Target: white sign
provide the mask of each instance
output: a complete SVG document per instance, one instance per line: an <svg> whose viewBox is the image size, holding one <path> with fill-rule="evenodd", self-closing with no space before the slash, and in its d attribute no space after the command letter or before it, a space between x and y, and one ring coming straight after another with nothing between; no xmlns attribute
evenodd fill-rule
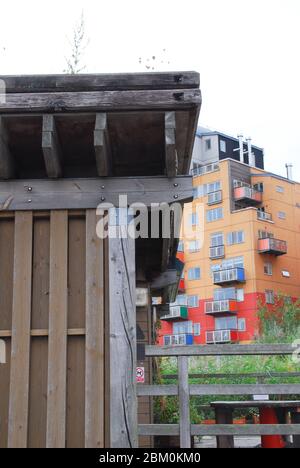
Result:
<svg viewBox="0 0 300 468"><path fill-rule="evenodd" d="M4 340L0 340L0 364L6 364L6 345Z"/></svg>
<svg viewBox="0 0 300 468"><path fill-rule="evenodd" d="M145 383L145 368L143 367L137 367L136 370L136 379L137 383Z"/></svg>

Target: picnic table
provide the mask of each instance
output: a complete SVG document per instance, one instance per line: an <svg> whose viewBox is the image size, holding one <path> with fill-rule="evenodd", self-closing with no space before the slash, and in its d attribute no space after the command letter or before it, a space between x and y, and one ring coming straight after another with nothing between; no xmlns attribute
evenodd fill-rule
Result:
<svg viewBox="0 0 300 468"><path fill-rule="evenodd" d="M233 411L237 409L254 408L259 409L260 420L260 424L285 424L288 413L291 413L292 423L299 424L300 422L300 401L279 401L261 400L257 401L253 400L251 401L222 401L212 402L211 405L215 410L217 424L233 424ZM262 448L283 448L285 445L282 436L277 436L264 435L262 438ZM217 436L217 444L218 448L234 448L234 436ZM293 441L294 447L300 448L300 436L294 436Z"/></svg>

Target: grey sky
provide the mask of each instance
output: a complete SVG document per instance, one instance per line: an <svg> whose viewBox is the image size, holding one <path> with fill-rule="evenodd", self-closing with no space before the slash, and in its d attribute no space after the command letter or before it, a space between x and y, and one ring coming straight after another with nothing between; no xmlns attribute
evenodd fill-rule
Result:
<svg viewBox="0 0 300 468"><path fill-rule="evenodd" d="M155 54L155 70L196 70L200 72L203 97L203 105L200 123L235 135L240 132L252 137L255 145L264 146L266 153L266 168L285 175L284 163L291 161L294 165L294 177L300 181L300 140L299 136L300 80L299 50L300 42L300 0L154 0L150 1L124 0L53 0L49 2L34 0L7 2L1 0L0 55L0 74L61 73L65 66L64 56L69 54L67 36L71 36L73 26L84 8L87 34L90 40L85 56L86 72L111 72L144 71L145 60ZM143 58L143 64L139 65L139 57Z"/></svg>

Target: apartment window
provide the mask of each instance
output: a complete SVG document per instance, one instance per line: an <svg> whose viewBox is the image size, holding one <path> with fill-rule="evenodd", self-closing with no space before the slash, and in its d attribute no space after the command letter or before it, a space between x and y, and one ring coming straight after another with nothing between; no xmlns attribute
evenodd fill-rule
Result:
<svg viewBox="0 0 300 468"><path fill-rule="evenodd" d="M201 278L201 272L200 267L195 267L188 270L188 280L193 281L202 279Z"/></svg>
<svg viewBox="0 0 300 468"><path fill-rule="evenodd" d="M205 195L221 190L221 181L218 180L208 184L205 184L203 187L203 194Z"/></svg>
<svg viewBox="0 0 300 468"><path fill-rule="evenodd" d="M199 323L195 323L193 327L194 329L194 336L200 336L201 334L201 324Z"/></svg>
<svg viewBox="0 0 300 468"><path fill-rule="evenodd" d="M240 268L244 268L244 257L236 257L234 258L228 259L223 261L221 265L221 269L227 269Z"/></svg>
<svg viewBox="0 0 300 468"><path fill-rule="evenodd" d="M227 243L228 245L232 245L244 243L245 239L245 235L244 231L237 231L229 233L228 234L227 239Z"/></svg>
<svg viewBox="0 0 300 468"><path fill-rule="evenodd" d="M177 296L176 301L175 303L170 303L170 307L175 306L186 306L187 304L187 296L185 294L181 294Z"/></svg>
<svg viewBox="0 0 300 468"><path fill-rule="evenodd" d="M276 192L279 193L284 193L284 187L280 186L277 186L276 188Z"/></svg>
<svg viewBox="0 0 300 468"><path fill-rule="evenodd" d="M282 220L285 220L286 218L286 213L282 211L279 211L278 214L278 218Z"/></svg>
<svg viewBox="0 0 300 468"><path fill-rule="evenodd" d="M237 289L236 292L236 298L237 302L244 302L244 289Z"/></svg>
<svg viewBox="0 0 300 468"><path fill-rule="evenodd" d="M258 183L253 186L254 190L259 191L257 192L262 192L263 194L264 190L264 184L262 183Z"/></svg>
<svg viewBox="0 0 300 468"><path fill-rule="evenodd" d="M214 290L214 301L232 300L236 300L239 302L243 302L244 300L244 289L226 288L221 288Z"/></svg>
<svg viewBox="0 0 300 468"><path fill-rule="evenodd" d="M179 241L178 246L178 252L184 252L184 243L183 241Z"/></svg>
<svg viewBox="0 0 300 468"><path fill-rule="evenodd" d="M273 274L273 267L272 263L265 263L264 266L264 274L270 276L274 275Z"/></svg>
<svg viewBox="0 0 300 468"><path fill-rule="evenodd" d="M212 145L211 143L211 139L207 139L206 141L205 139L205 150L207 151L211 150Z"/></svg>
<svg viewBox="0 0 300 468"><path fill-rule="evenodd" d="M239 318L238 321L238 331L245 332L246 330L246 319L244 318Z"/></svg>
<svg viewBox="0 0 300 468"><path fill-rule="evenodd" d="M269 304L274 304L275 302L275 295L273 290L266 290L265 293L266 303Z"/></svg>
<svg viewBox="0 0 300 468"><path fill-rule="evenodd" d="M185 321L181 322L177 322L173 323L173 334L192 334L193 332L193 325L192 321Z"/></svg>
<svg viewBox="0 0 300 468"><path fill-rule="evenodd" d="M235 317L223 317L221 318L217 318L215 321L216 330L237 330L237 318Z"/></svg>
<svg viewBox="0 0 300 468"><path fill-rule="evenodd" d="M217 209L208 210L206 214L207 222L213 222L219 220L223 218L223 208L215 208Z"/></svg>
<svg viewBox="0 0 300 468"><path fill-rule="evenodd" d="M189 245L189 252L192 253L199 252L200 250L200 243L197 239L196 241L190 241L188 245Z"/></svg>
<svg viewBox="0 0 300 468"><path fill-rule="evenodd" d="M282 276L286 278L290 278L290 276L291 276L289 271L285 270L282 271Z"/></svg>
<svg viewBox="0 0 300 468"><path fill-rule="evenodd" d="M197 295L192 295L187 297L187 301L188 307L193 308L194 308L198 307L199 303L199 296Z"/></svg>
<svg viewBox="0 0 300 468"><path fill-rule="evenodd" d="M274 234L264 230L260 230L258 231L259 239L274 238Z"/></svg>
<svg viewBox="0 0 300 468"><path fill-rule="evenodd" d="M199 224L199 220L198 213L194 212L189 215L189 222L190 226L195 226Z"/></svg>
<svg viewBox="0 0 300 468"><path fill-rule="evenodd" d="M215 233L211 235L211 247L216 247L224 245L224 234L222 233Z"/></svg>
<svg viewBox="0 0 300 468"><path fill-rule="evenodd" d="M226 153L226 141L222 140L220 140L220 151L224 153Z"/></svg>

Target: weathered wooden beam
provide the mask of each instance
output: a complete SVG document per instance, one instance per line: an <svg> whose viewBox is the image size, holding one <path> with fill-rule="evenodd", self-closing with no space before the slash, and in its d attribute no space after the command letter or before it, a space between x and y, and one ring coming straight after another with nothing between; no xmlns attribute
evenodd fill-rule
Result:
<svg viewBox="0 0 300 468"><path fill-rule="evenodd" d="M135 267L135 240L126 234L127 226L115 226L116 235L109 238L109 316L110 338L110 448L134 448L138 446L136 375L136 297L135 290L136 286Z"/></svg>
<svg viewBox="0 0 300 468"><path fill-rule="evenodd" d="M57 178L62 177L63 172L62 169L62 152L56 128L54 115L47 114L43 116L42 147L47 174L49 178Z"/></svg>
<svg viewBox="0 0 300 468"><path fill-rule="evenodd" d="M9 149L8 142L8 138L7 131L5 123L5 119L0 115L0 179L8 179L13 178L15 173L14 168L14 162L13 157Z"/></svg>
<svg viewBox="0 0 300 468"><path fill-rule="evenodd" d="M289 395L300 394L300 384L255 384L241 385L243 384L229 385L194 385L190 385L190 395L194 396L207 395L255 395ZM173 396L178 395L178 385L144 385L138 388L138 396Z"/></svg>
<svg viewBox="0 0 300 468"><path fill-rule="evenodd" d="M209 436L228 435L245 436L276 435L296 435L300 434L300 424L262 425L247 424L249 425L191 425L191 432L192 436ZM139 436L164 436L168 435L173 436L179 435L179 424L141 424L139 427Z"/></svg>
<svg viewBox="0 0 300 468"><path fill-rule="evenodd" d="M156 109L163 110L192 109L201 105L201 97L199 89L184 89L179 92L175 89L171 90L155 90L121 91L77 92L67 92L43 93L7 94L5 103L0 103L0 112L12 113L43 112L82 111L104 112L111 111L155 110Z"/></svg>
<svg viewBox="0 0 300 468"><path fill-rule="evenodd" d="M107 114L103 113L98 113L96 116L96 120L94 134L94 144L97 170L99 177L105 177L110 175L111 159L111 149L109 137L107 118Z"/></svg>
<svg viewBox="0 0 300 468"><path fill-rule="evenodd" d="M179 356L183 355L188 356L220 356L227 355L225 356L244 355L262 355L266 356L270 355L291 355L295 352L295 347L287 344L261 345L256 344L250 345L234 345L227 344L223 345L214 345L192 346L146 346L146 356L156 357L163 356Z"/></svg>
<svg viewBox="0 0 300 468"><path fill-rule="evenodd" d="M165 112L165 153L166 175L169 177L176 177L178 168L178 161L176 147L176 116L175 112Z"/></svg>
<svg viewBox="0 0 300 468"><path fill-rule="evenodd" d="M129 204L139 202L149 206L153 203L171 203L175 201L192 200L192 179L188 175L172 179L165 177L117 178L79 179L60 179L55 181L47 180L26 180L26 187L21 180L0 182L0 211L31 210L68 209L90 209L95 208L102 202L112 203L115 207L119 205L119 195L127 195Z"/></svg>
<svg viewBox="0 0 300 468"><path fill-rule="evenodd" d="M200 84L200 78L199 73L191 71L182 71L184 72L144 73L107 74L51 75L1 76L0 77L5 83L6 93L49 92L57 91L61 92L68 91L83 91L124 90L133 89L137 90L148 89L181 89L198 88Z"/></svg>

